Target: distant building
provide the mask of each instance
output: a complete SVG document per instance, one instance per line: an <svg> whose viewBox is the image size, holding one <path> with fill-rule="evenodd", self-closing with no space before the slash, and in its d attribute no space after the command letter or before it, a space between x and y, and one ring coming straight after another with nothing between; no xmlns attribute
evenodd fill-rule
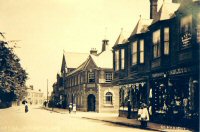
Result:
<svg viewBox="0 0 200 132"><path fill-rule="evenodd" d="M27 88L27 94L26 99L28 102L28 104L33 105L43 105L43 104L45 97L43 92L40 91L42 90L38 90L38 91L33 89L33 87L29 87L31 88Z"/></svg>

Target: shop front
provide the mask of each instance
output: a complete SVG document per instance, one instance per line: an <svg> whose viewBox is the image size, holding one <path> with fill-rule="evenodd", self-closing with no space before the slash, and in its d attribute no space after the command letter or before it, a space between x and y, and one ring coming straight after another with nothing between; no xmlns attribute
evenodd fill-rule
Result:
<svg viewBox="0 0 200 132"><path fill-rule="evenodd" d="M120 108L119 115L124 117L128 116L128 108L129 102L130 100L131 110L131 118L135 118L137 117L137 113L139 108L142 103L144 103L148 104L148 100L147 96L148 94L147 81L145 80L141 81L139 81L137 82L124 85L120 85Z"/></svg>
<svg viewBox="0 0 200 132"><path fill-rule="evenodd" d="M169 123L169 122L173 123L174 122L181 121L180 124L184 124L186 121L198 119L199 115L199 82L198 67L192 66L188 66L186 67L179 67L166 70L162 72L154 73L152 73L151 80L150 94L149 95L150 100L150 104L152 107L153 116L152 116L154 120L161 120Z"/></svg>

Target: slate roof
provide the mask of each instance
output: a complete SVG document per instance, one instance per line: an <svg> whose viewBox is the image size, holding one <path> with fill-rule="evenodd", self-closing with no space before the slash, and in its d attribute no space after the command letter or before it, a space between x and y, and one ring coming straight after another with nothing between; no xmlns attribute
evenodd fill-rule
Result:
<svg viewBox="0 0 200 132"><path fill-rule="evenodd" d="M118 37L114 45L114 46L126 43L127 42L128 42L127 38L124 37L124 34L122 30Z"/></svg>
<svg viewBox="0 0 200 132"><path fill-rule="evenodd" d="M83 53L69 52L65 52L64 54L67 67L68 68L76 68L82 63L86 60L89 55L89 53Z"/></svg>
<svg viewBox="0 0 200 132"><path fill-rule="evenodd" d="M136 34L139 34L144 33L148 31L148 26L152 24L153 20L154 19L146 19L140 18L138 21L138 22L135 27L131 35L132 36Z"/></svg>
<svg viewBox="0 0 200 132"><path fill-rule="evenodd" d="M91 56L93 60L98 68L113 68L113 55L111 50L109 49L107 49L107 50L103 52L99 55L98 56L92 55Z"/></svg>
<svg viewBox="0 0 200 132"><path fill-rule="evenodd" d="M87 59L74 70L72 72L68 73L68 76L73 74L77 72L85 69L87 65L90 61L93 61L97 67L97 68L101 68L105 69L103 68L107 69L105 68L109 69L113 68L113 59L112 59L113 57L112 50L108 49L107 50L96 56L91 54L89 55L88 55Z"/></svg>
<svg viewBox="0 0 200 132"><path fill-rule="evenodd" d="M180 7L180 3L172 3L171 1L167 0L165 0L162 5L158 12L158 14L156 18L154 19L153 23L157 22L158 21L170 19L174 17L175 17L175 13L178 9Z"/></svg>

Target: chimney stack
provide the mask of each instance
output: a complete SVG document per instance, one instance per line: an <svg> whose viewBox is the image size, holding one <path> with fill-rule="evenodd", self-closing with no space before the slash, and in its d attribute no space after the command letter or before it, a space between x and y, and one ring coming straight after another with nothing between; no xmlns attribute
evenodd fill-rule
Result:
<svg viewBox="0 0 200 132"><path fill-rule="evenodd" d="M108 44L109 40L105 39L103 40L102 41L102 51L100 52L103 52L107 50L108 48Z"/></svg>
<svg viewBox="0 0 200 132"><path fill-rule="evenodd" d="M92 48L90 51L90 54L95 55L97 55L97 51L96 48Z"/></svg>
<svg viewBox="0 0 200 132"><path fill-rule="evenodd" d="M157 15L157 7L158 3L157 5L158 1L159 0L150 0L150 19L155 19Z"/></svg>

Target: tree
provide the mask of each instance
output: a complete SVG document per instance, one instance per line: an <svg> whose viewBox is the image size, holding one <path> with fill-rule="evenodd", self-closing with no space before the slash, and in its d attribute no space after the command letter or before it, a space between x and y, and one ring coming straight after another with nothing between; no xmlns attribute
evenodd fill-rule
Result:
<svg viewBox="0 0 200 132"><path fill-rule="evenodd" d="M9 47L8 43L0 40L0 101L3 102L10 102L20 97L20 95L24 94L25 90L25 82L27 78L27 74L25 70L21 67L20 60L17 56L13 51L13 48Z"/></svg>

